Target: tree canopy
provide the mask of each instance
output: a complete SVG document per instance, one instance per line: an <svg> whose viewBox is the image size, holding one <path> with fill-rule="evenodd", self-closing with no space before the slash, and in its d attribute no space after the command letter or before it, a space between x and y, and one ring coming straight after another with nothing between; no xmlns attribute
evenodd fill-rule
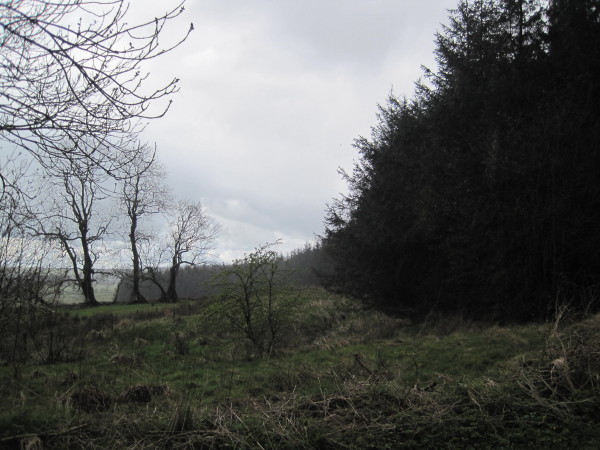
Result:
<svg viewBox="0 0 600 450"><path fill-rule="evenodd" d="M354 143L361 155L352 172L343 174L348 184L348 194L337 199L328 207L323 245L335 264L335 276L329 281L333 287L418 316L436 309L495 319L520 320L546 317L558 298L581 308L589 306L589 291L597 285L600 274L600 236L597 225L600 211L600 154L597 150L600 136L600 54L600 6L598 0L463 0L450 12L449 23L436 36L437 71L426 69L412 99L399 99L392 95L381 109L370 139L360 138Z"/></svg>
<svg viewBox="0 0 600 450"><path fill-rule="evenodd" d="M153 151L139 141L139 136L148 119L160 118L169 110L172 94L178 91L178 78L163 81L149 80L147 62L179 46L193 29L193 25L179 29L179 38L165 39L163 30L184 13L183 1L164 9L165 13L137 22L132 22L128 0L7 0L0 2L0 143L5 142L7 150L17 149L13 156L0 155L0 202L8 208L0 210L2 221L9 222L13 238L6 248L19 247L30 244L25 238L16 239L17 231L33 239L53 241L56 258L61 258L58 248L66 255L76 283L89 305L97 304L93 287L96 261L102 256L108 255L108 240L113 254L119 252L119 209L127 215L126 232L132 255L133 301L144 301L138 286L145 268L140 257L140 246L150 237L146 226L150 216L164 211L167 203L164 176ZM215 234L201 234L217 228L209 225L207 215L198 207L185 217L183 229L174 244L173 265L193 264L210 245L202 239L212 240ZM0 298L2 305L20 308L19 297ZM176 300L174 275L168 290ZM113 214L97 214L104 208L113 206ZM5 265L4 257L0 254L0 266ZM29 295L36 302L41 295Z"/></svg>
<svg viewBox="0 0 600 450"><path fill-rule="evenodd" d="M193 27L183 32L181 40L165 46L158 40L163 28L183 12L183 3L160 16L142 23L127 23L128 4L123 0L7 0L0 3L0 138L28 151L33 157L48 156L91 159L96 162L101 160L108 170L107 161L116 162L113 156L122 139L128 145L133 132L138 131L139 120L163 116L170 104L168 97L177 90L177 78L173 79L156 88L149 88L144 63L174 48L185 39ZM65 152L65 140L69 141L72 151ZM85 135L85 145L79 145ZM93 154L86 151L90 148L94 149Z"/></svg>

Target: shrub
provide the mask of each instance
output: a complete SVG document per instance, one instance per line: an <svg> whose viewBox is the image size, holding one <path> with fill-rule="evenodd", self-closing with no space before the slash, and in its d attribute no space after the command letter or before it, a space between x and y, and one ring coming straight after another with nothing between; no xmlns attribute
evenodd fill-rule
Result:
<svg viewBox="0 0 600 450"><path fill-rule="evenodd" d="M247 346L247 358L259 357L271 355L279 345L281 336L288 323L293 301L290 288L285 281L285 274L280 267L281 257L274 251L269 249L272 244L267 244L242 258L234 261L231 266L225 267L215 283L221 288L219 315L224 318L231 328L235 330L245 338Z"/></svg>

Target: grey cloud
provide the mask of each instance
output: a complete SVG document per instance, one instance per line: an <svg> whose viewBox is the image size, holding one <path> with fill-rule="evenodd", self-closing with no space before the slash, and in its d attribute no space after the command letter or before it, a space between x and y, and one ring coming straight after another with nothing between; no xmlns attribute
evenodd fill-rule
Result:
<svg viewBox="0 0 600 450"><path fill-rule="evenodd" d="M392 85L397 94L411 94L421 64L432 65L433 34L446 17L446 9L454 6L456 0L194 0L186 5L186 20L193 21L196 29L184 46L151 67L152 75L181 77L181 93L175 97L172 109L166 117L149 125L144 137L158 145L161 156L170 172L170 181L178 197L203 198L209 210L225 226L218 253L223 257L236 256L278 236L284 236L290 246L321 233L325 204L345 189L337 173L338 166L349 169L357 156L351 142L360 135L369 135L370 127L376 124L376 103L384 101Z"/></svg>

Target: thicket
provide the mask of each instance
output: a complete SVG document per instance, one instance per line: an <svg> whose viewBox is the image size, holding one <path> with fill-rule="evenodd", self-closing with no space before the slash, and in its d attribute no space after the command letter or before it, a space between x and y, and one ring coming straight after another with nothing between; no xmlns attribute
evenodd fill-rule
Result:
<svg viewBox="0 0 600 450"><path fill-rule="evenodd" d="M412 99L391 97L381 109L370 139L360 138L354 143L361 155L352 172L343 174L350 191L328 207L323 245L335 265L335 275L328 280L332 288L422 317L432 311L460 312L473 317L513 320L543 319L552 315L557 298L580 310L599 307L595 293L600 272L600 234L598 228L600 205L600 151L600 6L598 0L462 0L450 14L449 22L436 37L437 71L425 70Z"/></svg>

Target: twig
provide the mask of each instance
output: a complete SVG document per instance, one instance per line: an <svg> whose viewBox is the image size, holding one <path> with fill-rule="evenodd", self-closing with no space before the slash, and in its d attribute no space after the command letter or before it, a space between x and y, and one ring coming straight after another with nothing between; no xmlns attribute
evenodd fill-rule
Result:
<svg viewBox="0 0 600 450"><path fill-rule="evenodd" d="M82 428L89 426L89 424L83 424L65 430L59 431L49 432L33 433L29 433L18 435L9 436L0 438L0 442L5 442L13 440L26 438L40 436L57 436L69 433Z"/></svg>

